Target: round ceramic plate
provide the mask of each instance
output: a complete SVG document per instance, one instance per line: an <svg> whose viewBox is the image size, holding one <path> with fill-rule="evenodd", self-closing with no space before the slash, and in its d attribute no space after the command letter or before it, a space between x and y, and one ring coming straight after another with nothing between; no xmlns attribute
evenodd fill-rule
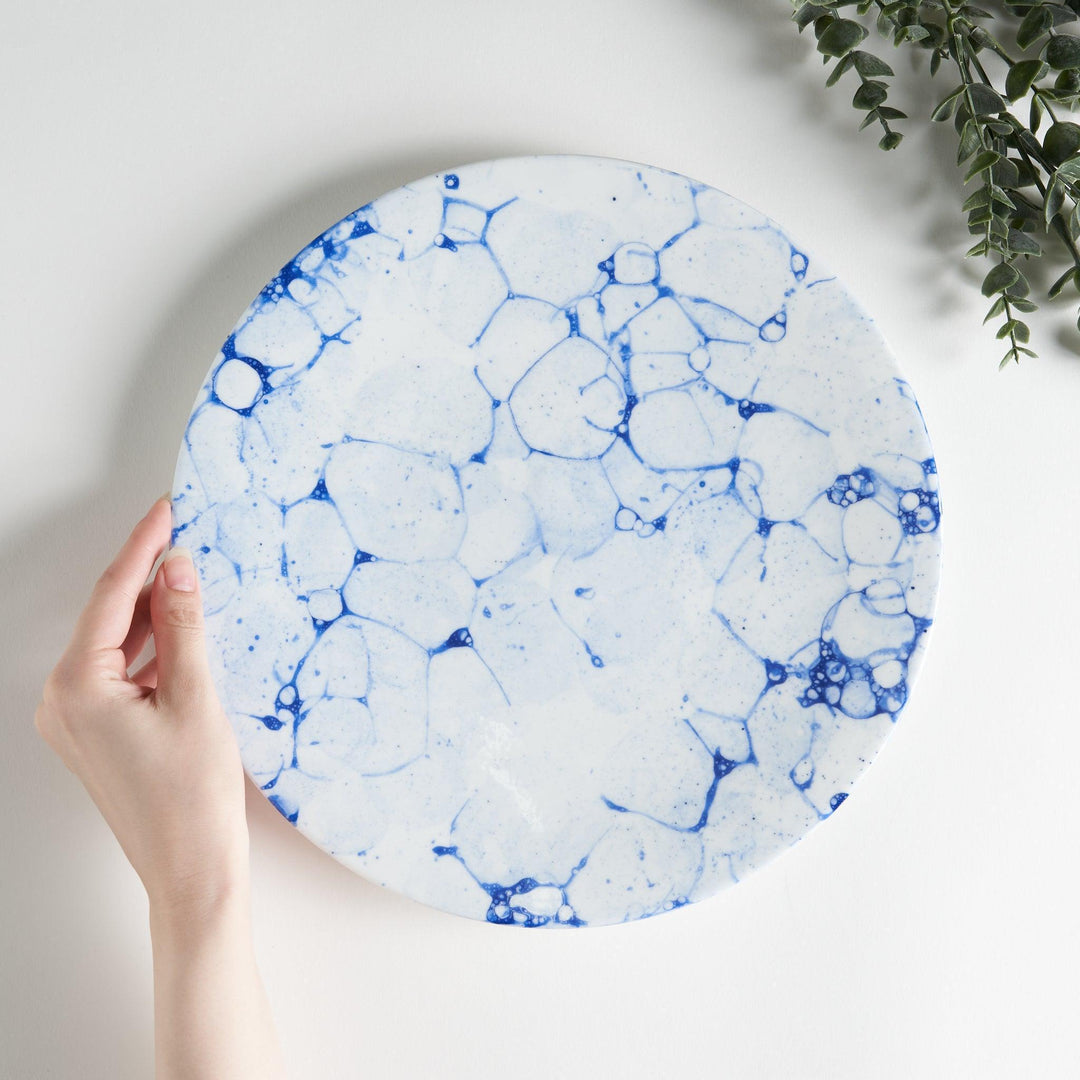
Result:
<svg viewBox="0 0 1080 1080"><path fill-rule="evenodd" d="M442 909L502 924L584 926L638 919L706 897L738 880L837 810L904 708L931 618L940 561L936 469L918 405L876 329L833 277L766 218L717 190L668 171L604 158L557 156L488 161L432 176L383 196L336 224L288 263L252 303L216 357L187 424L174 484L174 540L192 549L203 585L214 674L250 776L282 814L314 842L364 876Z"/></svg>

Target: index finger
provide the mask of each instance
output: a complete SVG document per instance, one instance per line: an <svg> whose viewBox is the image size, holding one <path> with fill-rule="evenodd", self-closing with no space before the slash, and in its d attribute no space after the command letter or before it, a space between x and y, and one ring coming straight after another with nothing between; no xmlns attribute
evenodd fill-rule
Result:
<svg viewBox="0 0 1080 1080"><path fill-rule="evenodd" d="M169 543L171 528L171 505L168 497L164 496L155 502L148 512L137 524L115 558L98 580L87 605L78 619L71 644L73 650L113 649L121 647L130 628L138 595L158 556Z"/></svg>

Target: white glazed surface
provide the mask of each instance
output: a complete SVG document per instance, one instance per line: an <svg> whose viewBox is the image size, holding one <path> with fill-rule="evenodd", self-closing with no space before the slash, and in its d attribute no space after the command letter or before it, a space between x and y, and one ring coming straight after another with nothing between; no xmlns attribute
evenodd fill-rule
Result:
<svg viewBox="0 0 1080 1080"><path fill-rule="evenodd" d="M192 548L203 580L216 678L253 781L309 838L364 876L451 912L526 926L607 924L648 916L703 898L740 879L837 809L903 709L932 615L939 561L937 474L920 411L878 332L831 275L766 218L713 188L658 169L599 157L501 159L440 173L385 195L335 225L287 265L248 309L219 353L192 412L174 482L175 540Z"/></svg>

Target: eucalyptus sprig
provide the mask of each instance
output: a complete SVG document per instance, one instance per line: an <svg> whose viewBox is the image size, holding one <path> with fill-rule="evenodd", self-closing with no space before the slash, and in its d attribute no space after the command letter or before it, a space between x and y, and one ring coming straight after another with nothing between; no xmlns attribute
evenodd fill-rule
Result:
<svg viewBox="0 0 1080 1080"><path fill-rule="evenodd" d="M1025 269L1030 260L1042 258L1068 264L1047 291L1052 299L1071 283L1080 292L1080 125L1058 117L1080 106L1080 38L1061 30L1080 16L1080 0L998 4L993 12L954 0L844 0L822 3L793 0L793 19L801 32L812 27L824 64L833 64L826 83L832 86L850 71L859 78L851 104L865 114L861 127L879 124L881 149L895 150L904 136L891 125L907 116L887 103L893 71L883 59L861 47L873 30L896 47L910 46L926 53L931 78L944 67L958 80L930 114L933 121L954 123L958 142L957 163L973 190L962 206L969 230L977 239L966 256L987 258L993 263L982 281L982 292L992 303L984 321L1000 320L997 337L1009 346L999 366L1037 355L1029 348L1030 326L1019 317L1037 310Z"/></svg>

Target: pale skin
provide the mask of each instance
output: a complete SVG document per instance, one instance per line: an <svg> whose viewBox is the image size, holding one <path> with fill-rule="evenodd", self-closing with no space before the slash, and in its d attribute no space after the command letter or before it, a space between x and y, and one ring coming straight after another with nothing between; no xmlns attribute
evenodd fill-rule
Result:
<svg viewBox="0 0 1080 1080"><path fill-rule="evenodd" d="M171 519L168 497L153 504L96 585L63 656L46 681L34 726L86 788L146 888L153 953L156 1080L280 1080L285 1076L271 1014L255 961L251 931L249 858L243 771L237 744L210 677L198 580L188 551L169 547ZM137 672L130 669L152 636L156 655ZM161 552L166 556L151 580L147 580Z"/></svg>

